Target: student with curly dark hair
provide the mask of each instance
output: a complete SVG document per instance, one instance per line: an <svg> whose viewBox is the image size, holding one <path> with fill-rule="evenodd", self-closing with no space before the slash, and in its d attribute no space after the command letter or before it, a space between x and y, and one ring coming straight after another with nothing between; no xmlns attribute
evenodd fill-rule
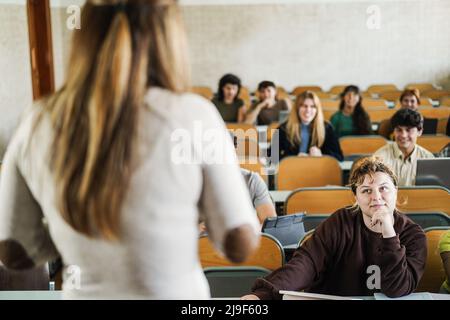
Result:
<svg viewBox="0 0 450 320"><path fill-rule="evenodd" d="M433 154L421 146L417 145L417 138L422 135L423 127L423 117L416 111L409 109L401 109L395 113L391 119L391 125L394 130L394 137L395 142L391 142L376 151L374 155L381 157L385 162L394 172L399 177L399 186L410 186L415 184L415 180L417 164L417 159L434 158Z"/></svg>
<svg viewBox="0 0 450 320"><path fill-rule="evenodd" d="M220 114L225 122L237 122L239 123L244 121L246 110L246 108L243 100L239 98L239 94L241 89L241 80L236 76L232 74L225 74L219 81L218 90L216 95L212 100L213 103L217 108Z"/></svg>

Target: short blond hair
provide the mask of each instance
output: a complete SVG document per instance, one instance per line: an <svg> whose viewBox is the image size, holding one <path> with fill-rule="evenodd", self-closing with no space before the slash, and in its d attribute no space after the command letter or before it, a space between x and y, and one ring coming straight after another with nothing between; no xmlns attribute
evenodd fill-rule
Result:
<svg viewBox="0 0 450 320"><path fill-rule="evenodd" d="M397 188L398 184L398 180L396 176L390 168L383 162L381 158L373 156L359 158L353 165L351 171L349 179L349 186L355 195L357 187L363 183L366 175L373 176L377 172L382 172L388 175L392 180L393 183Z"/></svg>

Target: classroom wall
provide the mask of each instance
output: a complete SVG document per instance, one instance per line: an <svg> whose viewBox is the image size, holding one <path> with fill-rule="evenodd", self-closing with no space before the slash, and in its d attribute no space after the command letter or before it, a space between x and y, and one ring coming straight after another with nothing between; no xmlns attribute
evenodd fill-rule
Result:
<svg viewBox="0 0 450 320"><path fill-rule="evenodd" d="M252 91L260 80L270 79L290 90L297 85L321 85L326 91L334 84L356 83L364 89L369 85L376 83L393 83L401 88L410 82L433 82L450 90L450 43L448 35L450 28L450 0L392 0L387 1L341 0L308 0L274 1L246 1L244 5L231 4L237 2L185 0L183 8L184 19L188 32L194 85L208 85L215 90L219 78L226 72L235 72ZM32 100L25 0L9 0L0 4L0 65L2 72L0 87L0 156L11 135L20 113ZM62 85L72 32L65 25L69 15L66 11L68 2L52 7L52 22L56 87ZM366 10L374 3L379 11L381 20L380 29L369 29L366 24L371 16ZM82 1L70 0L70 4ZM51 0L52 4L61 2Z"/></svg>
<svg viewBox="0 0 450 320"><path fill-rule="evenodd" d="M0 87L0 155L3 155L5 147L13 132L20 114L25 107L31 104L32 98L31 68L29 55L28 30L26 13L24 6L16 5L0 5L0 70L1 74Z"/></svg>
<svg viewBox="0 0 450 320"><path fill-rule="evenodd" d="M366 22L371 15L366 12L369 7L378 1L346 1L313 3L309 1L300 4L225 6L185 6L185 19L189 32L195 84L216 87L217 80L226 72L233 72L241 76L244 83L254 89L260 80L270 79L290 90L297 85L321 85L326 91L334 84L356 83L364 89L373 83L393 83L402 88L409 82L432 82L450 88L450 39L448 35L450 28L450 1L419 0L415 1L392 1L378 2L381 21L380 29L369 29Z"/></svg>
<svg viewBox="0 0 450 320"><path fill-rule="evenodd" d="M279 4L273 4L274 1L248 0L243 2L261 4L225 5L219 0L208 0L212 5L203 5L207 1L195 0L184 0L183 13L188 33L194 85L206 85L215 88L219 79L224 73L233 72L240 76L245 84L253 90L262 79L270 79L290 90L297 85L321 85L326 91L334 84L356 83L364 89L375 83L392 83L401 88L411 82L433 82L450 90L450 42L446 30L450 30L450 0L392 0L388 1L340 0L284 0ZM55 39L60 45L55 50L55 57L59 62L55 69L58 84L63 76L62 63L69 50L70 31L65 26L67 15L64 7L51 10L58 19L53 18ZM374 9L379 11L380 22L379 29L370 29L368 25L374 17Z"/></svg>

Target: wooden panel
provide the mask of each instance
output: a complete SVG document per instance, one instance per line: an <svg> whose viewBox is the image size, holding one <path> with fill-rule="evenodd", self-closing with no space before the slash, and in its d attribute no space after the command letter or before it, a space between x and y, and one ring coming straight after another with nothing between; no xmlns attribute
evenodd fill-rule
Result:
<svg viewBox="0 0 450 320"><path fill-rule="evenodd" d="M371 136L349 136L340 138L339 142L344 156L348 156L356 154L372 154L382 147L387 144L388 141L384 138L377 135Z"/></svg>
<svg viewBox="0 0 450 320"><path fill-rule="evenodd" d="M383 108L387 109L388 107L387 101L383 99L365 98L364 100L363 98L362 104L365 109L374 108Z"/></svg>
<svg viewBox="0 0 450 320"><path fill-rule="evenodd" d="M377 123L381 122L381 121L386 119L390 119L397 110L391 109L381 109L377 110L373 109L370 109L366 111L369 115L371 121Z"/></svg>
<svg viewBox="0 0 450 320"><path fill-rule="evenodd" d="M436 89L433 84L429 83L410 83L404 88L407 89L418 89L422 94L424 91L428 91L431 90Z"/></svg>
<svg viewBox="0 0 450 320"><path fill-rule="evenodd" d="M27 0L27 8L31 66L32 77L33 97L35 100L49 94L53 93L55 88L54 79L53 52L52 43L51 18L50 13L49 0Z"/></svg>
<svg viewBox="0 0 450 320"><path fill-rule="evenodd" d="M299 212L307 212L307 214L330 214L343 207L354 204L355 200L353 195L350 189L335 189L319 188L317 189L310 189L300 190L290 195L286 204L286 214L291 214ZM423 213L430 212L443 212L450 216L450 194L446 189L440 188L400 187L398 192L397 201L397 207L400 212L419 212Z"/></svg>
<svg viewBox="0 0 450 320"><path fill-rule="evenodd" d="M446 118L442 118L438 120L437 134L441 134L446 135L446 131L447 123L449 118L448 117Z"/></svg>
<svg viewBox="0 0 450 320"><path fill-rule="evenodd" d="M449 229L444 230L430 230L426 231L427 245L428 250L427 253L427 258L425 270L423 275L416 290L418 292L431 292L438 293L441 286L446 277L441 257L440 256L438 245L441 238Z"/></svg>
<svg viewBox="0 0 450 320"><path fill-rule="evenodd" d="M293 156L285 158L280 162L277 178L277 190L293 190L297 188L308 187L316 187L332 185L335 186L342 186L342 171L337 160L334 158L329 156L315 157L301 157Z"/></svg>
<svg viewBox="0 0 450 320"><path fill-rule="evenodd" d="M398 88L393 84L378 84L376 85L372 85L368 87L367 91L373 94L379 94L383 92L392 91L398 91Z"/></svg>
<svg viewBox="0 0 450 320"><path fill-rule="evenodd" d="M322 92L323 91L321 87L319 86L298 86L294 88L292 92L292 95L297 96L302 93L306 91L318 92Z"/></svg>
<svg viewBox="0 0 450 320"><path fill-rule="evenodd" d="M389 91L383 92L378 96L382 99L383 99L394 102L399 100L400 97L402 92L398 90L394 90L396 91Z"/></svg>
<svg viewBox="0 0 450 320"><path fill-rule="evenodd" d="M257 266L272 270L278 269L280 267L284 264L284 254L283 249L278 241L273 239L275 238L263 234L259 246L255 253L248 258L245 262L238 264L232 263L216 250L210 241L208 237L204 236L199 239L199 255L202 268L218 266Z"/></svg>
<svg viewBox="0 0 450 320"><path fill-rule="evenodd" d="M450 107L441 106L436 108L431 107L427 108L426 107L420 108L417 110L426 118L432 118L436 119L447 118L450 116Z"/></svg>
<svg viewBox="0 0 450 320"><path fill-rule="evenodd" d="M356 201L350 189L343 188L341 189L310 189L300 190L290 195L285 206L286 214L292 214L300 212L306 212L306 214L330 214L341 208L351 205Z"/></svg>
<svg viewBox="0 0 450 320"><path fill-rule="evenodd" d="M445 188L428 188L412 187L410 188L400 188L397 197L397 206L400 211L405 212L443 212L450 216L450 194Z"/></svg>
<svg viewBox="0 0 450 320"><path fill-rule="evenodd" d="M417 144L418 144L429 151L433 153L439 153L449 142L450 144L450 137L449 137L445 135L425 135L418 137L417 142Z"/></svg>
<svg viewBox="0 0 450 320"><path fill-rule="evenodd" d="M329 93L336 95L340 95L348 85L336 85L331 88L330 87Z"/></svg>
<svg viewBox="0 0 450 320"><path fill-rule="evenodd" d="M208 100L210 100L212 99L214 94L211 88L204 86L193 86L190 91L203 97Z"/></svg>

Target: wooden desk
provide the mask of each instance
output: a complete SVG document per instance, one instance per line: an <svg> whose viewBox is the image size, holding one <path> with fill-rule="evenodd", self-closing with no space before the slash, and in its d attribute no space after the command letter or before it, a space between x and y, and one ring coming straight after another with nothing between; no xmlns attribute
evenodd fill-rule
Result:
<svg viewBox="0 0 450 320"><path fill-rule="evenodd" d="M0 300L62 300L62 291L0 291Z"/></svg>

